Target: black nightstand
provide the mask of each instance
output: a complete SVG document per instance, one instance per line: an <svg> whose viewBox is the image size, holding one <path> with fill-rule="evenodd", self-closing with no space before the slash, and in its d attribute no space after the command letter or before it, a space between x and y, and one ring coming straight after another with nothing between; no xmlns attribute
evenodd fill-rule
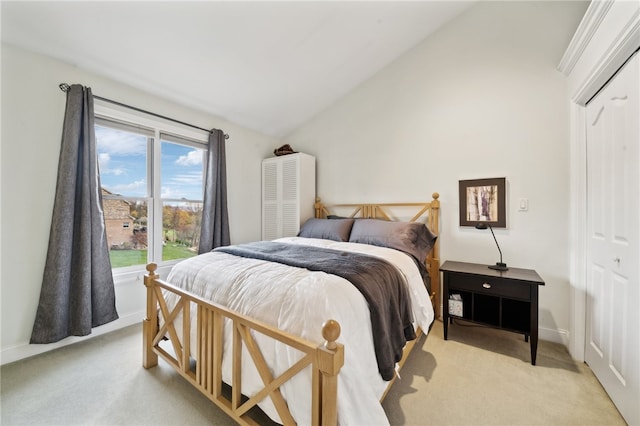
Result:
<svg viewBox="0 0 640 426"><path fill-rule="evenodd" d="M538 338L538 286L546 284L534 270L511 268L506 271L498 271L490 269L485 265L451 261L447 261L439 268L443 273L443 321L444 339L447 340L449 323L455 318L523 334L526 341L530 339L531 359L531 364L535 366ZM462 310L459 315L451 315L448 308L450 295L459 293L462 303Z"/></svg>

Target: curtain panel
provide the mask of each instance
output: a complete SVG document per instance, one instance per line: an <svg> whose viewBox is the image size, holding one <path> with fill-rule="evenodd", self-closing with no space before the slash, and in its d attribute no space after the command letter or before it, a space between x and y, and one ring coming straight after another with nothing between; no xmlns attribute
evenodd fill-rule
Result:
<svg viewBox="0 0 640 426"><path fill-rule="evenodd" d="M106 236L95 139L93 97L90 88L75 84L70 86L67 96L56 189L48 249L39 301L30 343L53 343L69 336L82 336L90 334L92 328L116 320L118 316L115 305L115 291Z"/></svg>
<svg viewBox="0 0 640 426"><path fill-rule="evenodd" d="M230 244L230 238L227 202L226 165L225 142L225 136L223 131L214 128L209 135L207 161L205 179L203 209L199 247L199 254L204 253L221 246L226 246Z"/></svg>

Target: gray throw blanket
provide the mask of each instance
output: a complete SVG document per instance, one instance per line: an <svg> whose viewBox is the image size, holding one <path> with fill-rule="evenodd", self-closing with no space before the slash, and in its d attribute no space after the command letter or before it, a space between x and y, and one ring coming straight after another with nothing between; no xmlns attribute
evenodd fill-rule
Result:
<svg viewBox="0 0 640 426"><path fill-rule="evenodd" d="M314 271L320 271L339 276L348 280L361 292L369 306L374 345L379 371L383 379L388 381L394 377L395 365L402 357L402 350L408 340L414 340L416 336L414 328L409 295L403 278L394 266L384 260L372 256L317 247L265 241L231 246L219 247L214 250L238 256L270 261Z"/></svg>

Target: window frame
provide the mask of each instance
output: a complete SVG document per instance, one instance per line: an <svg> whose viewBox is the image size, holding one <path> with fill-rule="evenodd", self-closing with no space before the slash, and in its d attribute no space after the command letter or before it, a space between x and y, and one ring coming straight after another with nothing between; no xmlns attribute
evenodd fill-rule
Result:
<svg viewBox="0 0 640 426"><path fill-rule="evenodd" d="M151 241L147 249L147 263L152 262L162 266L171 266L183 259L162 260L163 250L162 226L163 202L170 201L174 199L163 199L161 195L161 153L162 135L170 137L166 141L204 150L208 150L208 132L196 129L96 99L94 103L94 116L98 125L113 123L115 128L128 129L139 129L141 133L146 132L153 132L152 140L147 144L147 197L136 197L116 196L108 198L147 202L147 227L148 237ZM146 264L112 268L114 276L144 269ZM203 164L203 194L201 200L187 200L191 202L204 202L204 189L207 164L205 154Z"/></svg>

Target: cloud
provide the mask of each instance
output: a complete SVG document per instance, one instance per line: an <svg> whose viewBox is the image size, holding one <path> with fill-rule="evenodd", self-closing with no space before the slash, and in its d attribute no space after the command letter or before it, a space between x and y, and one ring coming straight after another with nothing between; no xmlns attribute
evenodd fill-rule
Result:
<svg viewBox="0 0 640 426"><path fill-rule="evenodd" d="M124 174L125 172L122 168L112 168L110 164L111 159L111 155L108 153L99 153L98 156L99 167L101 175L105 175L109 174L118 176Z"/></svg>
<svg viewBox="0 0 640 426"><path fill-rule="evenodd" d="M202 193L203 177L201 172L192 172L174 175L169 179L164 181L164 184L161 189L161 197L167 199L178 199L201 200L203 196Z"/></svg>
<svg viewBox="0 0 640 426"><path fill-rule="evenodd" d="M109 162L111 159L111 157L109 153L99 153L98 156L98 161L101 169L107 169L109 164Z"/></svg>
<svg viewBox="0 0 640 426"><path fill-rule="evenodd" d="M187 153L187 155L182 155L176 160L176 164L183 166L187 166L200 165L202 164L203 156L203 150L192 150Z"/></svg>
<svg viewBox="0 0 640 426"><path fill-rule="evenodd" d="M190 173L177 174L170 179L170 182L179 185L195 185L202 186L203 177L201 172L192 172Z"/></svg>
<svg viewBox="0 0 640 426"><path fill-rule="evenodd" d="M110 185L108 189L113 193L118 194L123 194L126 196L136 196L140 194L145 195L147 191L147 187L146 180L142 179L131 183L124 184Z"/></svg>
<svg viewBox="0 0 640 426"><path fill-rule="evenodd" d="M117 155L146 155L147 151L147 137L115 129L107 128L99 126L95 126L98 149L100 154Z"/></svg>
<svg viewBox="0 0 640 426"><path fill-rule="evenodd" d="M174 187L168 186L162 186L161 191L161 198L166 199L179 199L184 198L184 193L180 191L176 191Z"/></svg>

